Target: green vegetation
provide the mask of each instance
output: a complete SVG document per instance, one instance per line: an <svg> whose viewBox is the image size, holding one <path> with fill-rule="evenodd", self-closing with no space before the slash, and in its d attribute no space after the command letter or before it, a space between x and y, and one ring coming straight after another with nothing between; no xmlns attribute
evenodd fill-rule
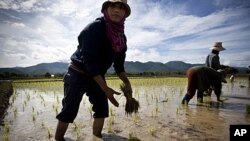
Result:
<svg viewBox="0 0 250 141"><path fill-rule="evenodd" d="M186 91L187 77L162 77L158 76L156 77L130 77L131 84L133 89L133 97L137 99L140 103L141 107L136 115L134 113L130 116L125 116L124 111L126 100L123 95L115 95L115 97L121 106L118 108L114 108L110 103L109 112L109 116L105 123L105 132L118 134L121 132L128 135L128 140L135 141L145 140L145 136L149 137L149 140L154 140L161 135L161 132L166 129L168 122L165 123L159 122L165 119L172 121L169 123L182 121L182 118L186 116L186 107L179 105L182 98ZM11 83L0 83L2 88L0 90L6 90L6 88L13 88L12 92L13 94L7 102L10 105L8 110L10 112L4 120L4 126L3 126L0 138L4 140L4 141L11 140L12 134L16 134L18 132L22 133L20 130L16 131L15 126L20 126L17 122L25 116L30 124L25 124L26 127L31 126L36 131L42 131L38 133L43 135L45 140L49 140L53 138L53 132L55 127L50 125L55 121L52 120L61 108L61 101L63 97L63 82L61 78L46 78L42 79L31 79L15 80ZM70 127L69 134L77 139L80 139L86 135L85 130L91 128L89 126L92 121L92 105L88 102L88 98L85 94L82 101L83 109L79 109L81 115L74 123L69 125ZM107 77L107 84L115 90L121 92L120 88L121 80L113 76L111 77ZM246 86L246 77L243 81L237 78L237 84ZM223 90L227 91L231 90L231 85L225 85ZM26 136L33 136L35 138L32 131ZM247 105L246 109L249 115L249 105ZM211 106L208 104L207 110L209 110ZM151 122L144 120L148 118ZM196 102L196 98L192 99ZM85 131L82 134L81 130Z"/></svg>
<svg viewBox="0 0 250 141"><path fill-rule="evenodd" d="M1 81L0 84L0 120L2 119L5 111L9 104L9 99L13 92L13 89L11 81Z"/></svg>

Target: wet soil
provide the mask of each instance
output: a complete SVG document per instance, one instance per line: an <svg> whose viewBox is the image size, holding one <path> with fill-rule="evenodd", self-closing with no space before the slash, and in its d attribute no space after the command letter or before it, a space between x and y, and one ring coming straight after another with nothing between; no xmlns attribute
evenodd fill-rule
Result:
<svg viewBox="0 0 250 141"><path fill-rule="evenodd" d="M246 111L246 106L250 104L250 85L247 78L241 79L236 78L234 83L223 84L223 95L224 103L217 103L214 93L211 97L204 97L204 103L198 103L195 96L190 102L188 106L180 104L183 96L186 90L186 79L166 81L161 78L157 78L148 81L142 80L131 80L135 98L139 100L141 106L138 115L126 116L124 111L125 99L123 96L116 96L116 98L121 105L117 108L110 104L110 117L105 120L105 124L103 132L104 141L125 141L135 139L139 139L145 141L164 141L168 140L175 141L183 141L181 140L194 141L208 140L211 141L229 141L229 127L233 124L250 124L250 115ZM10 100L11 105L8 109L8 113L4 119L4 124L0 129L0 140L21 141L53 141L53 138L57 122L55 117L61 108L61 100L63 96L63 91L62 82L53 82L44 84L44 82L35 86L30 84L19 86L15 83L15 91ZM88 97L84 96L79 111L78 115L73 124L70 124L65 136L67 141L88 141L92 139L92 116L91 106L88 101ZM120 81L110 82L108 80L108 84L115 89L119 91L119 85Z"/></svg>

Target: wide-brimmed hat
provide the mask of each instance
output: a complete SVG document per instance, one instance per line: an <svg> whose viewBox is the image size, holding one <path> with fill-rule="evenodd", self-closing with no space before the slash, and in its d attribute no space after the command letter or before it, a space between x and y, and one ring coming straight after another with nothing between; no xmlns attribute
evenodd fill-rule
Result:
<svg viewBox="0 0 250 141"><path fill-rule="evenodd" d="M213 47L210 48L211 50L222 51L226 49L222 46L222 42L215 42L213 46Z"/></svg>
<svg viewBox="0 0 250 141"><path fill-rule="evenodd" d="M225 79L227 75L226 71L221 69L217 70L217 73L218 71L221 75L221 80L223 83L227 83L226 79Z"/></svg>
<svg viewBox="0 0 250 141"><path fill-rule="evenodd" d="M125 6L126 10L126 17L128 17L130 15L131 11L130 7L127 3L127 0L108 0L104 2L102 6L101 12L103 13L103 11L107 8L109 4L118 2L123 4Z"/></svg>

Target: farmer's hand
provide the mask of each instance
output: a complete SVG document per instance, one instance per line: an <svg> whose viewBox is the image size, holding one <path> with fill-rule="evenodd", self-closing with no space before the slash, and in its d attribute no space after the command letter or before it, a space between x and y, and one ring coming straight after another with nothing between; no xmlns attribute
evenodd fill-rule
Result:
<svg viewBox="0 0 250 141"><path fill-rule="evenodd" d="M115 91L107 86L106 82L105 81L102 77L101 75L96 75L98 76L94 76L93 79L97 82L100 87L105 93L107 97L110 101L111 103L117 107L119 106L119 104L115 99L113 96L115 94L119 95L120 93Z"/></svg>
<svg viewBox="0 0 250 141"><path fill-rule="evenodd" d="M104 91L107 97L114 106L119 107L119 104L116 100L113 95L116 94L116 95L120 95L122 93L117 92L111 88L107 87L108 88Z"/></svg>

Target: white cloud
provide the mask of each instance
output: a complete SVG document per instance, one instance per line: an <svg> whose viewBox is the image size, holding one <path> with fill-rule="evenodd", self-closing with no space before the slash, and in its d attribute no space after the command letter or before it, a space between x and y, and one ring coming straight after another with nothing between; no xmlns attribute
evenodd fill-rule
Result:
<svg viewBox="0 0 250 141"><path fill-rule="evenodd" d="M162 62L163 60L167 60L167 57L162 56L153 48L151 48L145 51L144 49L144 51L136 49L128 50L127 54L127 58L126 61L133 61L137 60L135 61L146 62L151 61L158 62Z"/></svg>
<svg viewBox="0 0 250 141"><path fill-rule="evenodd" d="M12 23L11 26L15 27L19 28L17 27L23 28L21 27L25 27L25 24L21 23Z"/></svg>
<svg viewBox="0 0 250 141"><path fill-rule="evenodd" d="M209 51L209 47L216 41L222 41L227 49L223 54L221 58L224 63L235 65L241 64L233 60L248 60L248 54L241 52L249 46L248 39L250 35L250 25L249 27L250 19L248 15L250 9L240 5L243 1L237 2L237 6L230 7L235 1L227 2L223 0L217 0L215 4L220 8L203 17L190 14L189 10L194 7L187 7L188 3L177 3L174 1L157 1L159 2L144 0L129 0L132 12L130 17L126 21L125 30L128 40L128 44L127 61L140 61L145 62L149 61L166 62L173 60L179 60L191 63L202 63L205 57ZM16 66L15 63L20 61L19 65L30 65L38 63L62 60L68 60L77 46L77 37L80 32L86 25L97 17L101 15L101 7L103 0L90 1L88 0L62 0L58 1L40 0L29 0L25 1L7 0L0 1L0 10L4 11L5 18L0 20L0 42L3 47L1 48L0 59L5 59L7 53L16 54L20 59L15 60L14 56L9 63L0 62L0 66ZM11 9L17 11L10 13L3 10ZM238 54L242 54L236 59L230 57ZM247 61L241 61L244 65ZM234 49L237 45L239 50ZM223 4L228 6L223 8Z"/></svg>

